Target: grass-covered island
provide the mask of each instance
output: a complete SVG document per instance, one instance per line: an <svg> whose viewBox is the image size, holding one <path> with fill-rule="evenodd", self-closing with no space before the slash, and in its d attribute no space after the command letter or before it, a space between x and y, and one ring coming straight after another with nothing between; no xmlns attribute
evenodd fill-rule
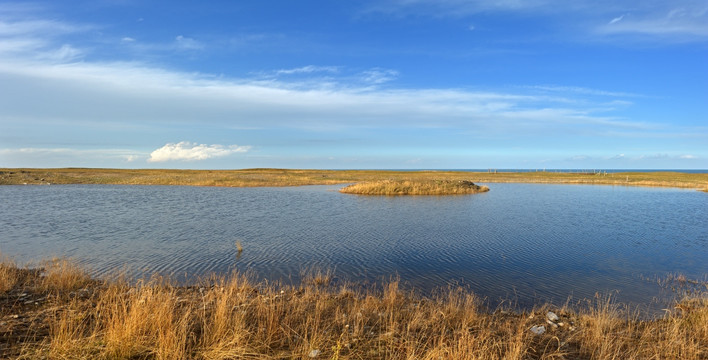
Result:
<svg viewBox="0 0 708 360"><path fill-rule="evenodd" d="M399 180L382 180L384 181L364 182L350 185L341 189L340 192L344 193L364 195L454 195L473 194L490 191L487 186L479 186L468 180L427 180L421 181Z"/></svg>
<svg viewBox="0 0 708 360"><path fill-rule="evenodd" d="M394 278L377 289L364 289L351 284L332 284L329 273L315 272L300 285L290 286L255 282L240 274L206 279L192 286L178 286L166 279L158 277L133 284L118 277L111 280L91 279L84 270L65 260L47 261L41 269L19 268L6 259L0 265L0 359L397 359L708 359L708 300L706 284L689 281L680 276L665 280L667 284L685 289L663 316L652 319L601 296L570 306L543 305L525 312L486 308L474 294L459 288L448 288L426 298L404 290Z"/></svg>

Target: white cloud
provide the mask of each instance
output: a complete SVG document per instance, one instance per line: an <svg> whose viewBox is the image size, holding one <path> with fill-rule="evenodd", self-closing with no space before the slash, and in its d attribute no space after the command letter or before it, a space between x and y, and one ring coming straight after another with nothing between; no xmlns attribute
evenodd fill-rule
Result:
<svg viewBox="0 0 708 360"><path fill-rule="evenodd" d="M169 143L151 153L147 161L152 162L179 161L191 161L204 160L217 157L221 157L237 153L247 152L251 146L241 146L235 145L225 146L216 144L211 145L192 143L185 141L177 143Z"/></svg>
<svg viewBox="0 0 708 360"><path fill-rule="evenodd" d="M134 38L128 37L124 37L120 40L123 42L129 43L131 42L135 42L136 40Z"/></svg>
<svg viewBox="0 0 708 360"><path fill-rule="evenodd" d="M680 159L698 159L698 157L694 155L687 154L679 156Z"/></svg>

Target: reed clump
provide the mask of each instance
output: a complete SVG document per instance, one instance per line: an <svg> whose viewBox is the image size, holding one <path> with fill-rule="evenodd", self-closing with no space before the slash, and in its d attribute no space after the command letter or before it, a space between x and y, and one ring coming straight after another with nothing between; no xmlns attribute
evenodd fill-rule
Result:
<svg viewBox="0 0 708 360"><path fill-rule="evenodd" d="M401 289L399 279L391 279L378 288L357 288L351 284L338 284L321 280L328 277L328 272L310 271L315 278L293 287L253 281L249 276L237 273L226 276L212 276L193 286L178 286L169 279L157 277L132 284L121 280L92 281L64 296L52 296L52 289L65 288L64 284L48 287L41 272L9 266L16 279L5 284L15 284L0 296L0 357L11 359L55 358L60 359L235 359L254 358L385 359L534 359L704 359L708 356L708 288L684 294L662 317L647 320L602 295L590 300L585 307L574 308L545 305L524 313L500 309L489 311L475 295L464 289L451 287L426 297ZM559 318L549 323L548 311L553 311ZM532 331L544 325L544 330L538 334Z"/></svg>
<svg viewBox="0 0 708 360"><path fill-rule="evenodd" d="M488 186L479 186L468 180L386 180L384 181L379 181L359 183L342 188L340 192L344 193L364 195L455 195L474 194L489 191Z"/></svg>

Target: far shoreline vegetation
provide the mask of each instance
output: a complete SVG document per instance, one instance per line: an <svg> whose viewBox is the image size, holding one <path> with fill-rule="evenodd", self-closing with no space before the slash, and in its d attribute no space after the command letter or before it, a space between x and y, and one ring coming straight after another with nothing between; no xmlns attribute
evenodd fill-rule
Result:
<svg viewBox="0 0 708 360"><path fill-rule="evenodd" d="M131 282L120 276L104 279L91 278L84 269L65 259L44 261L41 268L20 268L0 253L0 357L18 359L272 359L296 358L303 359L619 359L705 359L708 354L708 283L691 280L679 274L659 281L660 285L675 290L676 298L661 316L649 318L603 294L571 305L544 304L523 312L507 308L487 309L483 301L468 290L457 287L442 288L436 295L424 296L402 289L399 279L392 278L374 289L333 282L331 272L314 270L297 286L254 281L245 274L215 275L190 286L179 286L168 278L156 276L143 281Z"/></svg>
<svg viewBox="0 0 708 360"><path fill-rule="evenodd" d="M669 171L663 172L628 172L616 173L594 172L508 172L424 171L361 170L272 169L210 170L134 169L74 168L39 169L35 168L1 168L0 173L0 185L96 184L137 185L171 185L237 187L257 187L348 184L364 182L389 181L405 181L422 182L434 180L443 181L471 181L475 183L528 183L606 185L686 188L704 191L708 191L708 174L686 173Z"/></svg>

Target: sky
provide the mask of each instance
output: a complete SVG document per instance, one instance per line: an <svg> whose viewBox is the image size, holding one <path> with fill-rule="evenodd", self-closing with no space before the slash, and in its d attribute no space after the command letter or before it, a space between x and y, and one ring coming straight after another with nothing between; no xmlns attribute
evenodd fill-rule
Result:
<svg viewBox="0 0 708 360"><path fill-rule="evenodd" d="M344 169L708 169L708 2L689 0L524 0L232 1L147 1L143 0L1 1L0 6L0 167L57 167L233 169L262 167Z"/></svg>

